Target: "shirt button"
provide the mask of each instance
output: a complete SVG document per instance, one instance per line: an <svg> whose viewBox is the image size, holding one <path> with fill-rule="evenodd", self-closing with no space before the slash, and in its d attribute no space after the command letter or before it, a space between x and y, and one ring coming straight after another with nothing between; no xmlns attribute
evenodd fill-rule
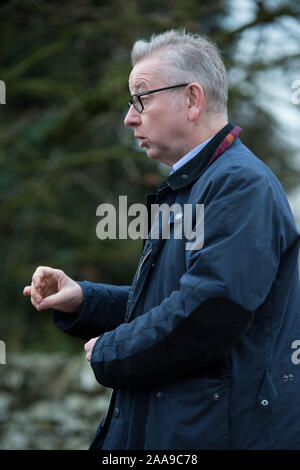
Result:
<svg viewBox="0 0 300 470"><path fill-rule="evenodd" d="M268 406L269 403L268 400L264 399L261 401L261 405L264 406Z"/></svg>
<svg viewBox="0 0 300 470"><path fill-rule="evenodd" d="M286 381L284 382L288 381L289 378L287 374L284 374L282 377L283 381Z"/></svg>
<svg viewBox="0 0 300 470"><path fill-rule="evenodd" d="M157 397L158 398L162 398L163 396L163 392L159 391L159 393L158 391L156 395Z"/></svg>
<svg viewBox="0 0 300 470"><path fill-rule="evenodd" d="M156 263L154 261L151 265L152 268L154 268Z"/></svg>
<svg viewBox="0 0 300 470"><path fill-rule="evenodd" d="M115 408L113 412L113 416L116 417L118 417L120 413L120 410L117 408Z"/></svg>
<svg viewBox="0 0 300 470"><path fill-rule="evenodd" d="M293 380L294 377L293 374L289 374L288 378L290 379L288 380Z"/></svg>
<svg viewBox="0 0 300 470"><path fill-rule="evenodd" d="M220 399L220 397L219 393L214 393L213 395L213 399L216 401Z"/></svg>
<svg viewBox="0 0 300 470"><path fill-rule="evenodd" d="M187 179L188 177L188 175L187 174L183 174L181 175L183 179Z"/></svg>

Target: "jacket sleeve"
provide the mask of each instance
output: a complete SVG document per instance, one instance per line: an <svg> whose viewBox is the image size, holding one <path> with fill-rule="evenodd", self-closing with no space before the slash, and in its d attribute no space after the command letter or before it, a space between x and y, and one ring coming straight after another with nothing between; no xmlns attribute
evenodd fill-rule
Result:
<svg viewBox="0 0 300 470"><path fill-rule="evenodd" d="M129 290L129 286L116 286L105 284L99 284L86 281L78 282L83 291L83 304L80 312L76 314L67 313L56 310L53 311L53 319L58 328L72 336L78 337L82 339L89 339L94 338L106 332L114 329L123 322L126 308Z"/></svg>
<svg viewBox="0 0 300 470"><path fill-rule="evenodd" d="M243 335L253 318L254 312L265 300L275 278L280 258L280 251L287 242L282 225L290 226L291 239L298 236L288 204L279 182L267 172L248 171L237 166L213 180L207 190L204 209L205 227L204 245L202 250L186 251L187 270L181 278L179 287L159 305L132 320L101 336L96 342L92 352L91 365L99 383L112 388L125 386L138 387L153 385L189 375L224 358Z"/></svg>

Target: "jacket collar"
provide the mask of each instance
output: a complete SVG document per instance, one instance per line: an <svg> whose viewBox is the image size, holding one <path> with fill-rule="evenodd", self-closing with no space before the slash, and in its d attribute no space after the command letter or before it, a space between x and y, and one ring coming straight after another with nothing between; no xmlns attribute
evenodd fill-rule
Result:
<svg viewBox="0 0 300 470"><path fill-rule="evenodd" d="M159 192L169 187L173 190L181 189L189 185L201 176L205 171L209 165L215 153L226 137L234 128L233 124L229 123L221 129L209 142L197 155L163 181L158 184L157 188Z"/></svg>

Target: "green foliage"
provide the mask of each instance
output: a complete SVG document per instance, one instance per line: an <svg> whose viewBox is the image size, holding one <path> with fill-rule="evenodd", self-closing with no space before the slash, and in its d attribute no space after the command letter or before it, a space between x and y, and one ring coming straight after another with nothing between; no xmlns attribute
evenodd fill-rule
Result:
<svg viewBox="0 0 300 470"><path fill-rule="evenodd" d="M6 341L8 350L32 349L77 351L82 345L60 332L52 325L51 312L37 313L22 295L23 286L30 283L32 274L39 264L62 268L73 279L122 284L129 284L133 276L141 248L141 241L121 240L100 241L96 236L96 208L103 202L118 204L118 195L128 195L128 203L144 202L145 194L155 191L156 183L164 177L159 166L147 159L144 153L135 148L131 131L122 128L128 96L128 76L130 72L130 51L134 40L168 29L185 27L189 31L211 36L223 51L225 61L229 69L235 67L234 51L245 28L230 32L222 27L222 18L230 13L227 2L189 0L184 2L180 1L135 0L102 2L94 0L75 0L68 2L26 0L22 2L2 2L0 9L1 26L0 31L0 79L5 81L7 90L7 104L1 107L0 127L1 275L1 328L0 337ZM286 145L283 153L279 142L272 139L276 129L269 115L261 110L253 98L254 88L248 93L236 85L231 91L230 116L232 121L244 127L243 140L263 159L275 167L279 177L284 176L287 184L294 185L294 174L285 163ZM259 19L261 25L277 21L276 11L272 10ZM251 63L244 70L251 75ZM257 18L262 8L258 3Z"/></svg>

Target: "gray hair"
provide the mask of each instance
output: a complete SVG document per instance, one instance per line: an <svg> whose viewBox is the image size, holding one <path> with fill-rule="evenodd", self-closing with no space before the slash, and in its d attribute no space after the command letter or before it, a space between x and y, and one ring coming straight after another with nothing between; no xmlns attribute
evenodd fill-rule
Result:
<svg viewBox="0 0 300 470"><path fill-rule="evenodd" d="M206 100L207 111L210 112L227 114L228 86L227 73L219 51L216 45L210 40L197 34L186 33L184 29L179 30L170 30L158 35L152 35L151 41L139 40L134 43L131 53L131 58L133 66L146 57L153 54L160 54L163 58L164 69L161 72L162 79L171 85L170 79L175 84L182 82L197 82L202 86Z"/></svg>

